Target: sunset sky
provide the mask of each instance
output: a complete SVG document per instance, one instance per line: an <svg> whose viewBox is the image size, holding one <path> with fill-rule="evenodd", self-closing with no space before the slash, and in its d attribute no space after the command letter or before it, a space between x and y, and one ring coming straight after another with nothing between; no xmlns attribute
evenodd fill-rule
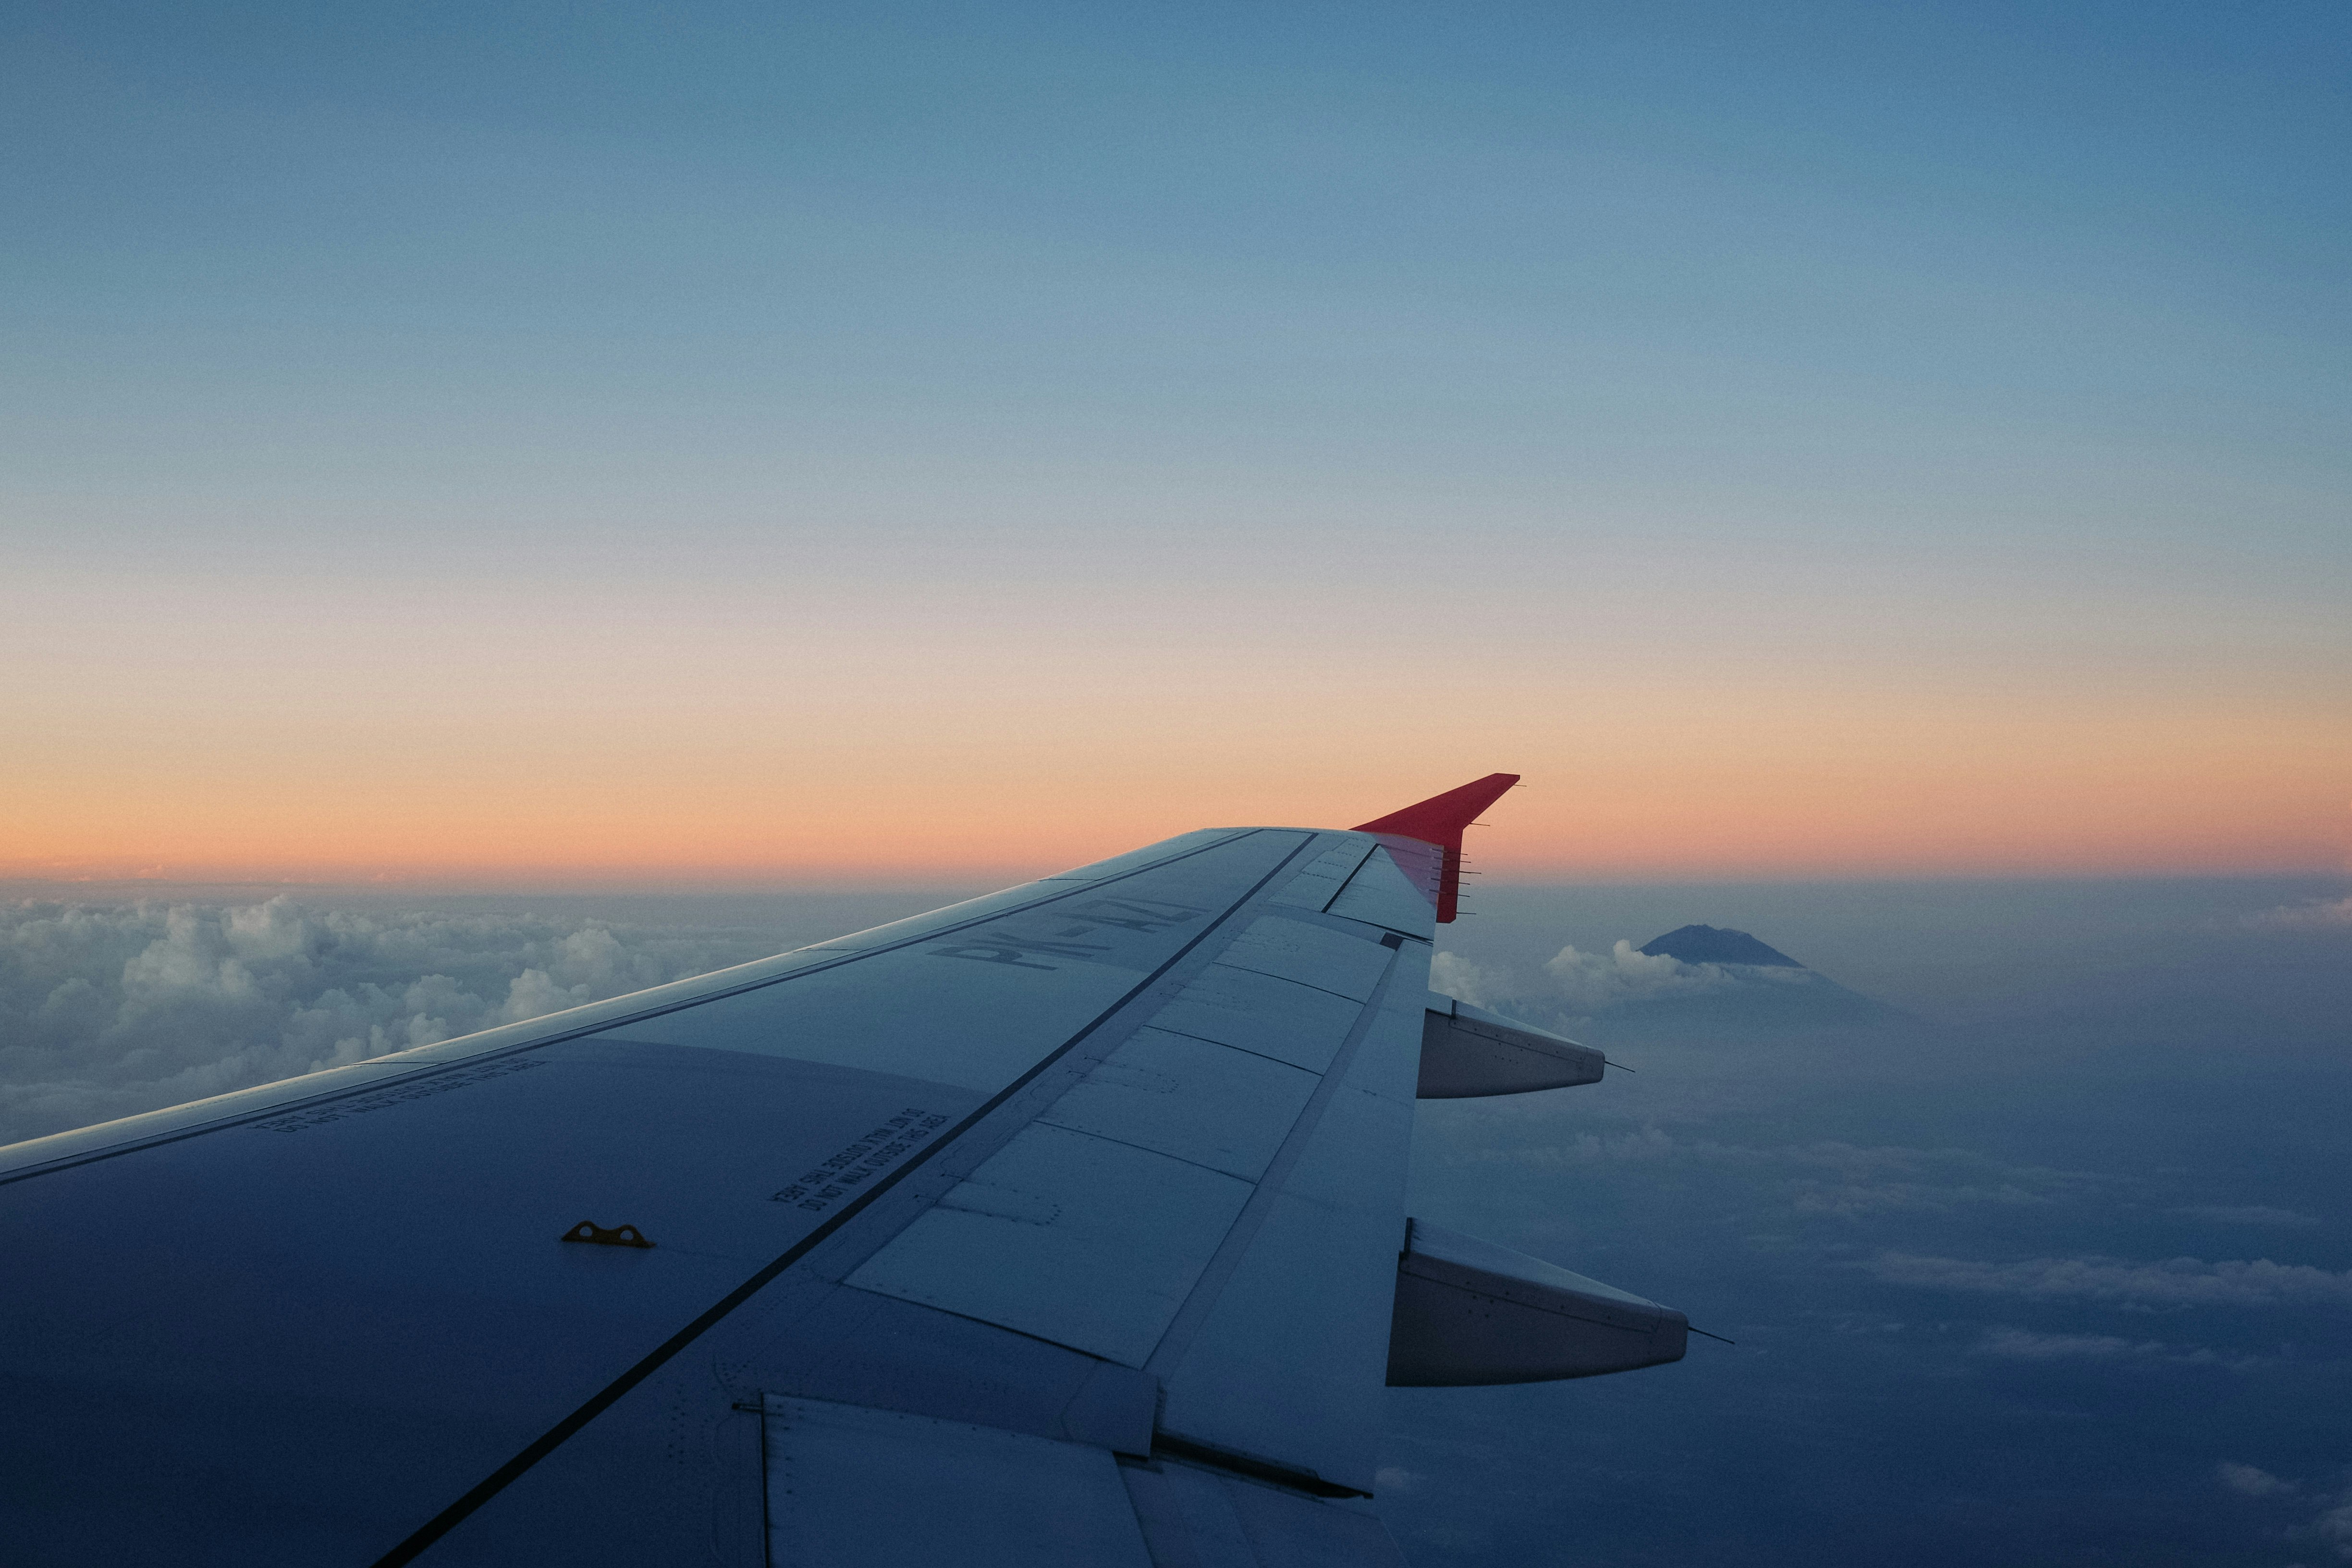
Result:
<svg viewBox="0 0 2352 1568"><path fill-rule="evenodd" d="M1032 874L1212 823L1350 824L1496 769L1527 775L1471 849L1498 877L1627 879L2343 869L2352 843L2352 22L2339 5L1736 6L45 5L15 10L0 50L0 877L477 880L837 879Z"/></svg>

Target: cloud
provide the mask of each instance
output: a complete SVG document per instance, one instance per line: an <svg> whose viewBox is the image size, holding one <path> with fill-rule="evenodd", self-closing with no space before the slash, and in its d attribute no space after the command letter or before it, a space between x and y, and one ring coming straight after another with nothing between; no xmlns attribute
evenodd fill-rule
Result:
<svg viewBox="0 0 2352 1568"><path fill-rule="evenodd" d="M1977 1353L2033 1363L2075 1361L2145 1366L2162 1364L2224 1367L2242 1372L2263 1364L2263 1357L2226 1356L2207 1347L2181 1347L2156 1341L2134 1341L2105 1335L2047 1334L2004 1327L1989 1331L1976 1348Z"/></svg>
<svg viewBox="0 0 2352 1568"><path fill-rule="evenodd" d="M2344 1500L2323 1513L2307 1527L2308 1533L2331 1548L2339 1558L2352 1562L2352 1500Z"/></svg>
<svg viewBox="0 0 2352 1568"><path fill-rule="evenodd" d="M2352 896L2337 900L2284 906L2246 917L2244 922L2252 926L2306 930L2352 927Z"/></svg>
<svg viewBox="0 0 2352 1568"><path fill-rule="evenodd" d="M2261 1205L2192 1205L2177 1209L2172 1212L2217 1223L2286 1227L2312 1227L2324 1223L2315 1217L2292 1211Z"/></svg>
<svg viewBox="0 0 2352 1568"><path fill-rule="evenodd" d="M1630 941L1620 939L1605 952L1588 952L1570 945L1563 947L1535 973L1475 963L1452 952L1439 952L1432 959L1432 984L1435 989L1477 1005L1518 1011L1534 1020L1565 1021L1589 1019L1626 1005L1749 986L1801 986L1817 979L1807 969L1686 963L1668 955L1643 954Z"/></svg>
<svg viewBox="0 0 2352 1568"><path fill-rule="evenodd" d="M2253 1466L2224 1460L2217 1466L2217 1475L2224 1486L2245 1496L2264 1497L2294 1492L2298 1484L2279 1478Z"/></svg>
<svg viewBox="0 0 2352 1568"><path fill-rule="evenodd" d="M2321 1491L2314 1500L2322 1510L2306 1523L2286 1531L2288 1539L2317 1542L2328 1549L2337 1560L2352 1562L2352 1490ZM2295 1495L2302 1491L2300 1483L2281 1479L2252 1466L2224 1461L2217 1468L2221 1483L2246 1497L2267 1498Z"/></svg>
<svg viewBox="0 0 2352 1568"><path fill-rule="evenodd" d="M2118 1337L2067 1334L2044 1334L2011 1328L1997 1328L1988 1331L1978 1347L1979 1352L2010 1359L2042 1362L2075 1359L2109 1360L2160 1354L2166 1347L2157 1341L2135 1342Z"/></svg>
<svg viewBox="0 0 2352 1568"><path fill-rule="evenodd" d="M1969 1150L1857 1145L1835 1141L1775 1147L1743 1145L1674 1135L1654 1125L1619 1133L1581 1132L1568 1140L1533 1147L1475 1147L1458 1150L1448 1158L1456 1164L1496 1163L1547 1168L1607 1163L1677 1162L1740 1173L1746 1179L1774 1182L1772 1189L1800 1212L1855 1216L1888 1211L1947 1211L1978 1204L2037 1205L2061 1201L2107 1184L2111 1179L2089 1173L2011 1163Z"/></svg>
<svg viewBox="0 0 2352 1568"><path fill-rule="evenodd" d="M1477 1006L1492 1007L1502 1004L1516 994L1503 971L1493 967L1476 964L1454 952L1442 951L1433 954L1430 984L1436 991Z"/></svg>
<svg viewBox="0 0 2352 1568"><path fill-rule="evenodd" d="M1670 956L1642 954L1629 941L1620 939L1607 953L1586 952L1570 944L1543 964L1540 977L1476 963L1444 951L1432 958L1432 985L1438 990L1480 1006L1509 1007L1555 1017L1588 1017L1627 1003L1717 989L1738 983L1720 964L1689 964Z"/></svg>
<svg viewBox="0 0 2352 1568"><path fill-rule="evenodd" d="M2209 1263L2189 1257L2147 1264L2103 1257L2036 1259L2001 1264L1885 1251L1867 1267L1883 1281L1916 1287L2035 1298L2072 1298L2112 1302L2133 1307L2260 1306L2301 1303L2352 1306L2352 1271L2336 1273L2306 1266L2280 1264L2266 1258Z"/></svg>
<svg viewBox="0 0 2352 1568"><path fill-rule="evenodd" d="M424 1045L763 956L776 944L749 931L643 929L529 915L322 910L281 897L254 905L155 904L102 907L33 901L0 910L0 1143L27 1138Z"/></svg>
<svg viewBox="0 0 2352 1568"><path fill-rule="evenodd" d="M1573 1015L1590 1016L1626 1003L1717 989L1733 983L1722 966L1709 963L1693 965L1666 955L1646 955L1621 938L1607 955L1581 952L1570 944L1542 966L1557 992L1557 1002Z"/></svg>

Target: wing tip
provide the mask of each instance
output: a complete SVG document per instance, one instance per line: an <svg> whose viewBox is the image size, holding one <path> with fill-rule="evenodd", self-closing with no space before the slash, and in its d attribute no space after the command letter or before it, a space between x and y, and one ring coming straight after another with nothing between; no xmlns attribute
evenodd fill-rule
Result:
<svg viewBox="0 0 2352 1568"><path fill-rule="evenodd" d="M1456 919L1464 832L1486 808L1521 781L1521 774L1496 773L1358 826L1353 831L1389 835L1433 845L1444 853L1438 899L1437 921L1448 924Z"/></svg>
<svg viewBox="0 0 2352 1568"><path fill-rule="evenodd" d="M1496 773L1358 826L1353 831L1389 833L1442 846L1458 847L1462 833L1480 813L1521 781L1521 774Z"/></svg>

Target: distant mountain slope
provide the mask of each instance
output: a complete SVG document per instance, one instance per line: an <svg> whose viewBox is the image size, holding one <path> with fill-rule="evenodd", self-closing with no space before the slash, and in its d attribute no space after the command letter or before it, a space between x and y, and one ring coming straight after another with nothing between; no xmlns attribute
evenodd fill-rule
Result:
<svg viewBox="0 0 2352 1568"><path fill-rule="evenodd" d="M1905 1011L1848 989L1745 931L1693 923L1664 934L1639 949L1644 956L1670 958L1695 970L1696 984L1621 1004L1603 1014L1612 1032L1666 1039L1763 1036L1903 1025L1917 1021Z"/></svg>
<svg viewBox="0 0 2352 1568"><path fill-rule="evenodd" d="M1744 931L1694 923L1670 931L1640 947L1639 952L1649 956L1669 956L1687 963L1738 964L1763 967L1805 968L1801 963Z"/></svg>

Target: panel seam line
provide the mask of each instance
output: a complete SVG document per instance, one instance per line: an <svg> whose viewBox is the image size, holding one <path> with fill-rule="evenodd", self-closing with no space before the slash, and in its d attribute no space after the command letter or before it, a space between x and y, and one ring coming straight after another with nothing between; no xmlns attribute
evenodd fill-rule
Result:
<svg viewBox="0 0 2352 1568"><path fill-rule="evenodd" d="M615 1403L904 1179L952 1144L1155 984L1159 979L1252 904L1270 883L1317 842L1320 830L1298 830L1306 837L1218 917L1121 997L961 1121L953 1130L919 1150L619 1375L537 1439L376 1560L372 1568L398 1568L411 1562ZM1203 852L1264 831L1295 831L1255 829L1202 848ZM1153 869L1188 857L1179 856L1140 869Z"/></svg>

